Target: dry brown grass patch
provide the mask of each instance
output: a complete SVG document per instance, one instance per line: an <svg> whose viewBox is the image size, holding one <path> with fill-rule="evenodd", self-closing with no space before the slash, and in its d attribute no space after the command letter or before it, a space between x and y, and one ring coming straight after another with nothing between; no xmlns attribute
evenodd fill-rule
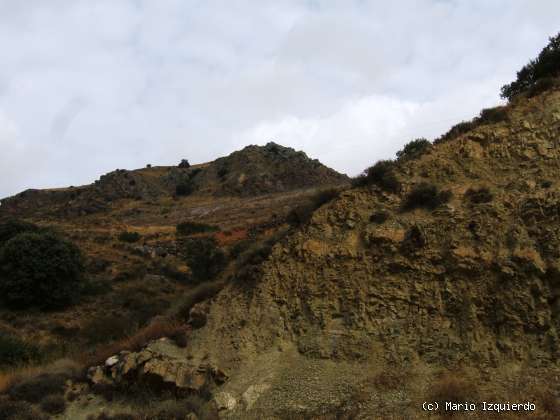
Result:
<svg viewBox="0 0 560 420"><path fill-rule="evenodd" d="M3 394L7 392L13 385L16 381L16 376L15 372L11 371L7 371L9 372L0 372L0 394Z"/></svg>
<svg viewBox="0 0 560 420"><path fill-rule="evenodd" d="M458 371L452 373L448 372L441 375L434 380L428 390L428 394L426 400L438 402L440 407L444 407L446 402L455 403L462 403L466 401L475 401L478 394L478 390L476 384L463 373ZM448 415L453 415L453 412L449 412Z"/></svg>
<svg viewBox="0 0 560 420"><path fill-rule="evenodd" d="M78 375L81 369L80 365L76 362L68 358L64 358L45 365L34 365L22 366L12 369L0 372L0 394L6 393L15 385L19 383L24 382L42 375L63 375L69 377L74 377Z"/></svg>
<svg viewBox="0 0 560 420"><path fill-rule="evenodd" d="M86 355L80 360L84 366L91 366L101 364L109 357L122 351L138 351L151 341L164 337L169 337L183 343L190 330L188 326L183 323L166 319L156 319L149 324L132 335L122 339L97 348L93 354Z"/></svg>
<svg viewBox="0 0 560 420"><path fill-rule="evenodd" d="M399 370L387 370L382 371L373 377L372 382L376 389L387 391L397 390L405 386L407 378L406 373Z"/></svg>
<svg viewBox="0 0 560 420"><path fill-rule="evenodd" d="M537 410L542 412L549 416L544 418L549 418L560 419L560 396L554 394L552 391L548 390L548 391L537 392L536 398L537 402L536 401Z"/></svg>

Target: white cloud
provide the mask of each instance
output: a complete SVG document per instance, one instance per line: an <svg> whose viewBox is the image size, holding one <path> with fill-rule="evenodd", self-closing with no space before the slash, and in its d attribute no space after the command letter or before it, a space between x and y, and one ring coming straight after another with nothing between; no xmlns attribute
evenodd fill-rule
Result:
<svg viewBox="0 0 560 420"><path fill-rule="evenodd" d="M370 1L236 1L130 0L65 0L16 2L0 0L0 109L5 110L0 126L0 197L31 187L59 186L91 182L102 173L120 167L136 168L147 164L174 164L184 157L194 162L207 161L249 143L264 143L270 139L303 150L336 169L353 174L378 159L392 156L406 141L419 136L435 137L457 121L474 116L483 107L498 103L499 87L513 78L516 71L544 46L548 37L557 31L560 2L550 0L528 3L523 0L470 1L424 0L393 3Z"/></svg>

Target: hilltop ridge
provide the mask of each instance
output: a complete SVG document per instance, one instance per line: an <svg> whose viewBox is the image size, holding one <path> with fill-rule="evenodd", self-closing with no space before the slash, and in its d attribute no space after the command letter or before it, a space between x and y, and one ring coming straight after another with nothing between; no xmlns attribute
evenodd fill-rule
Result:
<svg viewBox="0 0 560 420"><path fill-rule="evenodd" d="M348 182L349 178L325 166L315 159L311 159L303 152L270 142L264 146L252 145L211 162L189 166L160 166L131 170L118 169L102 176L93 184L84 186L43 190L31 189L1 200L0 216L10 214L20 217L47 216L57 216L72 217L109 211L117 200L141 200L152 201L167 197L179 197L192 195L253 197L260 195L293 191L298 189L343 184Z"/></svg>

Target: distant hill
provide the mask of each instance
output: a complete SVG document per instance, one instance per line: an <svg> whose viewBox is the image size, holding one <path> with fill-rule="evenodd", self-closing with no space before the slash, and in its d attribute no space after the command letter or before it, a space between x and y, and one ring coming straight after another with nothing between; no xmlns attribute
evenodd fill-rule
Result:
<svg viewBox="0 0 560 420"><path fill-rule="evenodd" d="M273 143L262 146L248 146L227 156L208 163L183 167L150 167L134 170L118 169L102 176L93 184L85 186L42 190L30 189L8 198L1 200L0 215L16 215L20 217L30 217L34 215L53 216L80 216L110 210L116 201L124 199L141 200L155 200L166 197L197 195L251 197L266 194L285 192L306 188L330 186L348 183L348 177L328 168L315 159L310 159L305 153Z"/></svg>

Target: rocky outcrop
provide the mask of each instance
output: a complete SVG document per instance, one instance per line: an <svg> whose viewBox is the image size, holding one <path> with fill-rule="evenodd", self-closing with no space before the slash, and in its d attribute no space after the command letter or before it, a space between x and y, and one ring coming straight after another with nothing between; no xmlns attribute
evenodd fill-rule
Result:
<svg viewBox="0 0 560 420"><path fill-rule="evenodd" d="M349 178L323 165L316 159L310 159L304 152L299 151L270 142L264 146L248 146L225 157L218 159L211 164L196 177L195 182L199 191L220 195L252 196L256 195L283 192L303 188L333 186L348 183Z"/></svg>
<svg viewBox="0 0 560 420"><path fill-rule="evenodd" d="M510 107L508 121L480 126L452 140L437 145L419 159L401 163L398 175L403 185L401 194L388 194L373 186L345 191L339 199L316 212L309 226L275 247L271 257L263 266L261 279L256 286L233 284L220 294L209 312L205 327L194 333L189 351L195 359L200 354L231 370L240 365L239 361L270 350L286 342L295 343L300 353L310 358L348 360L362 363L375 358L398 364L416 360L439 365L468 364L491 367L510 362L542 366L557 362L560 356L559 266L560 232L560 140L560 92L550 93ZM421 182L429 182L454 194L450 202L434 210L402 211L402 202L408 191ZM465 193L467 188L488 187L494 196L490 202L473 204ZM380 210L390 215L380 223L370 217Z"/></svg>
<svg viewBox="0 0 560 420"><path fill-rule="evenodd" d="M132 352L124 351L107 359L103 365L89 368L88 377L93 385L124 386L131 383L146 382L153 386L172 390L179 394L184 394L209 390L227 381L227 375L216 367L207 364L193 365L186 359L184 349L180 348L171 339L163 338L149 344L139 352Z"/></svg>

